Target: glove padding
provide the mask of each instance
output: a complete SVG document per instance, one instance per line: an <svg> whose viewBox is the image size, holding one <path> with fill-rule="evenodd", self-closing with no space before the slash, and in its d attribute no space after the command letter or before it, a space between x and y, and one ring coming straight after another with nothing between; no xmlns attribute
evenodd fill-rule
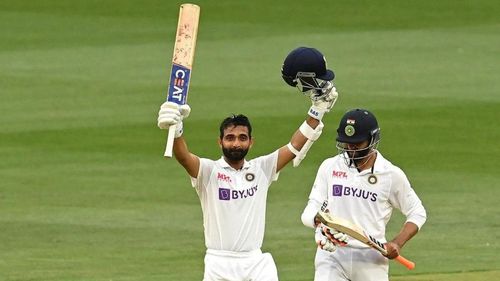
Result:
<svg viewBox="0 0 500 281"><path fill-rule="evenodd" d="M333 252L336 250L337 246L343 246L347 245L348 236L345 233L339 232L320 223L316 228L315 233L315 239L318 246L322 249L326 251Z"/></svg>
<svg viewBox="0 0 500 281"><path fill-rule="evenodd" d="M321 93L316 93L310 96L311 97L312 105L309 110L308 113L310 116L318 120L322 119L325 113L329 112L334 105L338 97L338 93L332 82L327 81L321 90Z"/></svg>
<svg viewBox="0 0 500 281"><path fill-rule="evenodd" d="M166 102L161 105L158 116L158 127L161 129L168 129L172 125L176 125L182 122L181 121L189 116L191 110L188 104L180 105L173 102Z"/></svg>

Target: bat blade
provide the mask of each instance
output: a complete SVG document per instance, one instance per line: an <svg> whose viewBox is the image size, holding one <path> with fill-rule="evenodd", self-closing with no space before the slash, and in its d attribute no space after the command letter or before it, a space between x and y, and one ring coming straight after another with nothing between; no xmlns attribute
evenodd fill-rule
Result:
<svg viewBox="0 0 500 281"><path fill-rule="evenodd" d="M180 105L186 104L187 100L192 68L194 60L194 56L199 22L200 8L198 5L185 3L181 5L180 8L174 48L168 93L167 101L176 103ZM168 157L172 157L172 152L176 126L172 124L169 128L167 143L164 156Z"/></svg>
<svg viewBox="0 0 500 281"><path fill-rule="evenodd" d="M334 217L327 213L319 211L317 216L320 221L327 226L344 233L361 242L375 249L381 253L385 256L388 254L384 246L384 244L365 232L362 228L355 224L349 221L339 217ZM398 256L395 261L397 261L409 269L414 269L415 263L407 259L402 256Z"/></svg>

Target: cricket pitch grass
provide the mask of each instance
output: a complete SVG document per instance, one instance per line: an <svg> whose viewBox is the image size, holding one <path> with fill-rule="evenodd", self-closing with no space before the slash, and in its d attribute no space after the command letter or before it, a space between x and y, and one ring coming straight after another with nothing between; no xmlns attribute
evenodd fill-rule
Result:
<svg viewBox="0 0 500 281"><path fill-rule="evenodd" d="M202 10L189 98L192 114L185 122L185 135L192 152L208 158L220 158L217 141L219 121L231 113L245 113L253 123L255 143L248 157L269 153L286 143L305 117L309 102L294 89L285 85L280 76L281 63L290 50L301 45L321 49L337 76L335 80L340 96L332 112L325 117L323 133L299 168L286 167L269 191L264 251L273 253L281 280L312 280L315 245L312 231L299 222L317 169L323 159L335 155L334 138L338 120L347 109L365 106L377 115L382 131L380 150L394 163L404 169L428 211L428 220L419 234L404 247L402 254L417 263L413 272L391 261L391 280L433 281L500 280L500 177L498 171L500 128L497 123L500 116L500 58L499 54L500 2L492 0L464 1L316 1L307 7L304 1L196 1ZM154 0L136 1L55 1L4 1L0 5L0 281L202 280L203 271L204 240L200 204L185 171L173 160L162 157L167 134L156 127L157 112L166 95L179 2ZM388 228L388 238L396 234L404 220L395 212Z"/></svg>

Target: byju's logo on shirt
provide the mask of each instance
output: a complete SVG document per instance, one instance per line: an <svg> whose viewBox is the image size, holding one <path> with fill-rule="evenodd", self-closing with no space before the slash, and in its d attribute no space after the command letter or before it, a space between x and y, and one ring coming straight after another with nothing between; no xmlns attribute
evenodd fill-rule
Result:
<svg viewBox="0 0 500 281"><path fill-rule="evenodd" d="M369 200L375 202L377 199L378 194L370 191L367 191L359 188L349 187L341 185L333 185L332 192L332 196L340 197L341 196L350 196Z"/></svg>
<svg viewBox="0 0 500 281"><path fill-rule="evenodd" d="M254 196L256 194L257 190L257 185L252 187L245 190L233 190L226 188L219 188L219 200L224 200L228 201L232 199L234 200L239 199L243 199Z"/></svg>

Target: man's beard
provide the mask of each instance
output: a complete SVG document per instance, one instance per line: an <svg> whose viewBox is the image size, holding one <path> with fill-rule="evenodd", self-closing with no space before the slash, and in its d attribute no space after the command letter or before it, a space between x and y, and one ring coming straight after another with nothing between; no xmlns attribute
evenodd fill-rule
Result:
<svg viewBox="0 0 500 281"><path fill-rule="evenodd" d="M348 152L349 158L350 158L355 161L361 161L367 157L370 152L372 152L370 148L368 148L364 149L355 151L350 151Z"/></svg>
<svg viewBox="0 0 500 281"><path fill-rule="evenodd" d="M224 155L229 161L234 162L244 159L248 152L248 149L236 149L224 148L223 146L222 150Z"/></svg>
<svg viewBox="0 0 500 281"><path fill-rule="evenodd" d="M357 168L365 164L368 160L369 155L372 153L372 149L368 148L366 149L355 151L351 151L347 152L348 155L350 160L348 166L353 166Z"/></svg>

